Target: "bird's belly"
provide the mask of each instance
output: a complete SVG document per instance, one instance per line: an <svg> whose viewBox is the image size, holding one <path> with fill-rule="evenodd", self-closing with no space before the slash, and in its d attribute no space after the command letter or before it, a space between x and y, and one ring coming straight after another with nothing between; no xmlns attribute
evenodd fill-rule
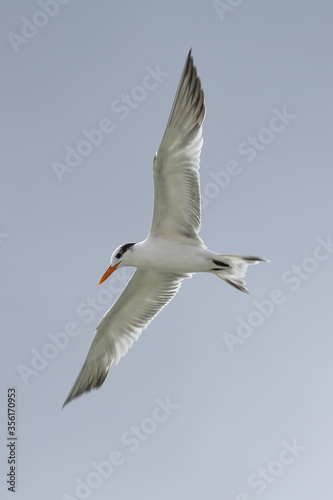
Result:
<svg viewBox="0 0 333 500"><path fill-rule="evenodd" d="M201 247L183 244L167 240L161 240L150 242L144 241L138 256L137 268L141 268L160 269L171 272L182 272L191 273L203 271L207 271L209 268L210 259L208 254L211 253L206 249Z"/></svg>

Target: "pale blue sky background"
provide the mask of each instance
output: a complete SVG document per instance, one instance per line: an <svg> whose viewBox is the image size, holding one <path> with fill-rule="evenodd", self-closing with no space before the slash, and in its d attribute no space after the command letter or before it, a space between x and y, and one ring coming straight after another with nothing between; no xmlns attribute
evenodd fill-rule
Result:
<svg viewBox="0 0 333 500"><path fill-rule="evenodd" d="M332 286L333 262L332 193L332 3L328 1L224 1L230 8L221 20L211 1L134 2L68 1L50 18L36 1L16 0L3 4L0 22L2 71L0 239L2 360L1 365L1 498L11 498L6 485L7 462L6 388L18 388L17 500L88 498L204 500L294 500L331 499L333 485ZM201 166L202 191L205 198L201 235L210 248L221 253L258 254L272 261L250 269L246 278L251 295L242 294L210 275L198 275L185 282L175 300L157 317L117 367L113 367L103 387L73 402L61 412L61 406L83 364L95 327L131 274L125 269L102 287L96 286L116 245L145 238L150 228L153 201L152 160L163 133L186 55L191 46L205 93L207 110ZM53 162L65 163L66 147L75 148L84 137L82 130L94 129L107 117L115 127L60 183L52 168ZM11 32L20 36L24 17L43 25L32 38L14 48L7 35ZM19 365L32 369L33 353L45 351L55 357L24 381L18 370ZM109 478L100 479L93 464L106 461L115 449L123 458ZM122 121L116 100L134 91L138 104ZM165 75L153 90L139 91L147 74L158 66ZM290 117L281 132L264 130L283 108ZM63 349L53 347L52 336L74 327L74 334ZM133 425L146 429L139 447L125 443ZM228 348L226 334L236 336L241 321L248 337ZM227 186L217 185L215 174L224 179L230 161L237 167ZM263 138L254 154L243 154L250 136ZM275 299L267 318L258 313L258 303ZM74 492L79 480L97 481L98 487ZM156 407L168 399L175 407L168 415ZM286 442L303 451L286 452ZM259 478L260 468L267 469L268 479ZM168 416L162 423L150 419L154 416ZM292 462L283 466L281 456Z"/></svg>

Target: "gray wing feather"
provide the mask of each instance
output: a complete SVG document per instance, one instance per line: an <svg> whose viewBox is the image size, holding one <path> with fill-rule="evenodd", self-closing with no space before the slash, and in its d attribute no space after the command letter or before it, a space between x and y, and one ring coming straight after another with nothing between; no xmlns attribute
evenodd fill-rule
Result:
<svg viewBox="0 0 333 500"><path fill-rule="evenodd" d="M128 350L141 333L168 302L172 299L179 289L183 279L191 277L191 274L177 274L152 270L138 269L118 299L102 319L97 328L86 359L80 372L63 406L73 399L90 390L99 387L104 381L108 374L111 365L118 362L120 358L126 354Z"/></svg>
<svg viewBox="0 0 333 500"><path fill-rule="evenodd" d="M190 50L185 63L164 135L153 163L154 191L154 208L152 225L150 234L153 236L174 238L178 240L183 238L192 240L192 244L204 245L198 235L201 217L199 166L202 143L202 125L205 114L204 96Z"/></svg>

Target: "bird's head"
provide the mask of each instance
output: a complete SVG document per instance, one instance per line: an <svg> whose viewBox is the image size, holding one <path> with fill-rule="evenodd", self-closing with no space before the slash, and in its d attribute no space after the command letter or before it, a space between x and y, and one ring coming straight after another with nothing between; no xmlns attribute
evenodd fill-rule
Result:
<svg viewBox="0 0 333 500"><path fill-rule="evenodd" d="M127 258L130 251L134 248L135 243L128 243L118 246L111 256L111 260L110 265L100 280L99 285L105 281L118 267L127 266Z"/></svg>

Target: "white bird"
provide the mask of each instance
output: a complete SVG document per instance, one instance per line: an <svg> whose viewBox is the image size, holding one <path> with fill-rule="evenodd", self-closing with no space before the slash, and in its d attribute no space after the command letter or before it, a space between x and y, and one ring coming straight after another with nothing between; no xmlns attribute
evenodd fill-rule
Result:
<svg viewBox="0 0 333 500"><path fill-rule="evenodd" d="M117 364L120 358L125 355L134 342L153 319L171 300L179 289L184 278L190 278L195 272L211 272L239 290L248 293L243 280L248 266L265 260L259 257L224 255L208 250L199 236L201 213L199 175L199 163L202 144L202 125L205 114L204 95L190 51L187 57L177 90L165 132L153 162L154 194L154 207L152 224L150 233L146 239L138 243L128 243L120 246L112 253L110 266L102 277L99 284L106 280L118 267L131 266L138 268L120 296L98 324L87 356L82 368L64 404L86 392L99 387L104 381L112 364Z"/></svg>

